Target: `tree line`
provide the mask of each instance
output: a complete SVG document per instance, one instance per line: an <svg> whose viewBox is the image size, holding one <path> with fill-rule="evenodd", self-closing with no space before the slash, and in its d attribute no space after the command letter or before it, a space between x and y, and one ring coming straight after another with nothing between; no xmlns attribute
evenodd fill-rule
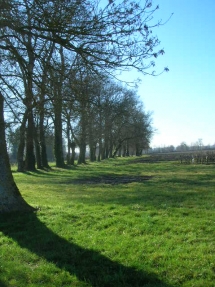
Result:
<svg viewBox="0 0 215 287"><path fill-rule="evenodd" d="M215 144L211 145L204 145L202 139L198 139L197 141L190 144L191 145L186 144L186 142L181 142L180 145L176 146L171 145L167 146L163 146L159 147L150 148L146 151L149 153L163 153L180 152L184 152L195 151L193 152L210 151L215 150Z"/></svg>
<svg viewBox="0 0 215 287"><path fill-rule="evenodd" d="M7 203L15 208L15 203L9 202L7 193L10 188L17 207L23 200L17 199L19 193L11 175L6 147L4 113L7 118L7 126L11 131L19 127L19 142L17 154L19 171L28 170L34 171L36 163L38 168L48 167L46 144L47 135L50 130L54 130L54 151L57 166L62 168L65 164L63 154L63 137L67 138L67 163L72 164L74 160L74 150L77 145L80 151L78 162L85 163L86 146L90 146L90 160L96 160L95 150L98 146L98 160L120 154L128 153L130 144L135 146L137 154L141 153L141 149L148 146L152 132L150 113L145 112L138 98L135 90L131 90L113 80L119 72L133 68L144 74L154 75L155 59L160 55L164 54L164 50L158 48L160 43L158 39L152 32L155 27L162 25L161 21L153 24L153 16L158 7L153 7L152 1L146 0L139 4L135 1L124 0L120 1L74 0L0 0L0 120L0 167L4 171L1 178L0 192Z"/></svg>
<svg viewBox="0 0 215 287"><path fill-rule="evenodd" d="M42 110L37 110L37 105L34 114L34 150L36 153L36 162L37 168L48 167L48 153L52 155L52 149L54 146L54 156L58 167L64 167L65 152L67 154L66 161L68 165L73 164L76 155L75 151L78 147L78 163L85 163L86 153L86 149L88 146L90 161L100 160L118 155L119 156L129 156L131 147L134 150L136 155L141 155L143 149L148 148L151 136L153 132L150 114L145 112L142 105L137 96L135 90L130 90L113 82L107 83L93 79L84 79L84 85L78 85L77 82L73 88L70 80L68 86L63 88L67 90L63 93L61 107L59 104L55 109L52 101L47 109L43 105ZM11 114L12 124L8 121L7 136L11 151L15 156L15 160L18 159L18 170L21 171L24 167L24 158L26 126L18 123L18 126L13 124L17 117L17 110ZM56 126L56 112L59 112L59 128ZM41 111L44 116L43 126L41 125ZM18 112L24 115L24 109Z"/></svg>

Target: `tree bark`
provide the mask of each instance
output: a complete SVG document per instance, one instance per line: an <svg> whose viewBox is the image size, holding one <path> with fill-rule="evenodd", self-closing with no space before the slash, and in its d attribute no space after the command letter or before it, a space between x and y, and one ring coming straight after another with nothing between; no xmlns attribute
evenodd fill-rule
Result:
<svg viewBox="0 0 215 287"><path fill-rule="evenodd" d="M41 158L42 166L45 168L50 168L48 162L47 155L46 142L45 138L44 123L44 111L41 111L40 114L39 131L40 144L41 150Z"/></svg>
<svg viewBox="0 0 215 287"><path fill-rule="evenodd" d="M64 47L60 46L60 50L61 64L61 70L60 74L56 73L53 76L53 82L54 80L53 86L54 92L53 90L54 100L54 118L55 138L55 142L54 149L56 162L56 166L60 168L64 168L65 166L63 150L63 141L62 134L63 130L62 125L62 118L63 98L63 85L65 73L65 61L63 52L63 48Z"/></svg>
<svg viewBox="0 0 215 287"><path fill-rule="evenodd" d="M80 150L78 160L78 164L86 163L85 154L86 156L86 143L83 141L81 141L81 143L79 147Z"/></svg>
<svg viewBox="0 0 215 287"><path fill-rule="evenodd" d="M57 167L64 168L65 166L63 154L63 149L62 130L62 125L61 110L61 106L58 106L58 108L55 104L55 111L54 128L55 128L54 149L56 164Z"/></svg>
<svg viewBox="0 0 215 287"><path fill-rule="evenodd" d="M83 97L81 101L81 107L80 124L80 131L81 129L79 144L80 154L79 152L78 164L86 163L86 150L87 128L87 123L86 106L86 99Z"/></svg>
<svg viewBox="0 0 215 287"><path fill-rule="evenodd" d="M48 77L48 73L50 66L51 56L52 56L55 44L55 43L50 42L50 47L47 48L47 52L46 52L42 61L43 65L43 71L41 85L41 89L39 94L40 98L39 107L40 107L39 112L39 136L40 144L41 156L41 160L43 168L50 168L49 163L48 165L47 151L45 133L44 125L45 113L45 98L47 82Z"/></svg>
<svg viewBox="0 0 215 287"><path fill-rule="evenodd" d="M92 127L92 123L90 120L89 125L89 141L90 157L90 161L92 162L96 161L96 144L95 139L94 128Z"/></svg>
<svg viewBox="0 0 215 287"><path fill-rule="evenodd" d="M71 142L72 156L71 154L70 163L72 165L74 165L75 161L75 153L76 155L75 150L76 146L75 142Z"/></svg>
<svg viewBox="0 0 215 287"><path fill-rule="evenodd" d="M34 137L35 147L36 161L37 165L37 169L43 169L41 158L41 149L38 136L38 129L34 123Z"/></svg>
<svg viewBox="0 0 215 287"><path fill-rule="evenodd" d="M66 133L67 135L67 165L70 165L71 163L71 155L70 151L71 147L70 132L70 116L68 113L67 118L67 129L66 127L67 131Z"/></svg>
<svg viewBox="0 0 215 287"><path fill-rule="evenodd" d="M100 97L99 98L99 138L98 143L99 141L98 157L97 159L100 163L101 160L102 154L102 114L101 110Z"/></svg>
<svg viewBox="0 0 215 287"><path fill-rule="evenodd" d="M18 167L17 171L20 172L24 172L24 157L25 139L25 134L27 118L27 109L24 114L22 122L20 128L20 139L17 154L17 159Z"/></svg>
<svg viewBox="0 0 215 287"><path fill-rule="evenodd" d="M4 99L0 92L0 213L6 212L23 211L32 211L35 209L34 208L27 204L25 201L22 197L14 181L10 167L9 159L7 151L5 136L5 127L3 109L3 105Z"/></svg>
<svg viewBox="0 0 215 287"><path fill-rule="evenodd" d="M25 165L25 169L29 171L34 171L36 170L35 166L35 162L34 145L34 124L33 113L32 109L29 109L28 114L28 122L26 138L26 154Z"/></svg>

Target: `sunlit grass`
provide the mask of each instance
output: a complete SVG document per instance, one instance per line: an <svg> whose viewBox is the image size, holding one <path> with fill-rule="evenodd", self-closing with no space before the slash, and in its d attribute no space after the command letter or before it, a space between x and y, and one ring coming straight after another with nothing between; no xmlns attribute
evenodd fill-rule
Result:
<svg viewBox="0 0 215 287"><path fill-rule="evenodd" d="M215 233L215 165L182 165L177 162L145 163L132 158L119 158L115 160L106 160L99 163L90 163L67 169L58 169L53 167L49 172L43 171L24 173L13 173L18 186L27 202L36 207L40 208L36 214L26 214L1 216L0 225L1 234L0 241L1 258L0 286L15 286L19 287L28 286L89 286L160 286L165 287L182 286L186 287L197 286L214 286L215 278L215 247L214 243ZM108 175L119 180L121 175L134 176L151 176L149 180L125 184L88 183L84 183L83 179L101 178Z"/></svg>

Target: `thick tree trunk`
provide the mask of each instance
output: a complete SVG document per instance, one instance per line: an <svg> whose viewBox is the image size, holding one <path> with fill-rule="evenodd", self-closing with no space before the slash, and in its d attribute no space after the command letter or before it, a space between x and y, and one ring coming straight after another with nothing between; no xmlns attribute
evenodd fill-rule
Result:
<svg viewBox="0 0 215 287"><path fill-rule="evenodd" d="M84 163L85 165L86 161L85 157L86 153L86 144L83 140L83 143L82 141L79 147L80 151L78 160L78 164Z"/></svg>
<svg viewBox="0 0 215 287"><path fill-rule="evenodd" d="M34 210L34 208L30 206L25 202L20 193L14 181L10 167L8 153L7 155L7 150L5 136L5 130L3 110L3 97L0 92L0 213L6 212L23 211L30 211Z"/></svg>
<svg viewBox="0 0 215 287"><path fill-rule="evenodd" d="M96 161L96 147L94 145L90 145L90 161L92 162Z"/></svg>

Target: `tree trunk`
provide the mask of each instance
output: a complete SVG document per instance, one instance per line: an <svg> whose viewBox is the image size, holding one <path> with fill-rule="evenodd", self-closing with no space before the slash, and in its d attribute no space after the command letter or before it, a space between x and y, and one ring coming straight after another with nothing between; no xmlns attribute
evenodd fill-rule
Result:
<svg viewBox="0 0 215 287"><path fill-rule="evenodd" d="M47 154L46 145L45 135L44 126L44 96L43 91L44 93L43 88L40 94L40 103L39 120L39 137L40 151L41 163L43 168L50 168L48 164Z"/></svg>
<svg viewBox="0 0 215 287"><path fill-rule="evenodd" d="M71 154L70 164L73 165L74 165L75 159L75 153L76 155L75 150L76 146L75 142L71 142L72 156Z"/></svg>
<svg viewBox="0 0 215 287"><path fill-rule="evenodd" d="M6 144L5 135L5 129L3 109L3 101L4 101L3 97L0 92L0 213L6 212L23 211L32 211L35 209L34 208L30 206L25 202L20 193L14 181L10 167Z"/></svg>
<svg viewBox="0 0 215 287"><path fill-rule="evenodd" d="M67 133L66 131L67 135L67 165L70 165L71 163L71 155L70 151L71 147L70 132L70 115L67 115Z"/></svg>
<svg viewBox="0 0 215 287"><path fill-rule="evenodd" d="M82 141L79 147L80 151L78 160L78 164L84 163L85 165L86 161L85 159L86 151L86 144L83 140L83 143Z"/></svg>
<svg viewBox="0 0 215 287"><path fill-rule="evenodd" d="M34 142L34 127L33 108L34 104L33 79L33 75L35 56L33 52L32 40L32 36L30 32L28 35L26 49L27 47L28 60L26 81L27 79L26 94L25 102L28 112L27 117L28 125L27 123L26 142L26 152L25 165L25 169L30 171L34 171L36 170L35 165ZM29 24L30 24L31 19L31 15L29 14L27 15Z"/></svg>
<svg viewBox="0 0 215 287"><path fill-rule="evenodd" d="M40 104L39 102L40 107L39 114L39 134L40 144L41 156L41 160L43 168L50 168L49 163L48 165L47 151L44 126L45 110L45 106L44 108L45 102L45 98L46 90L48 75L48 71L50 67L50 62L52 54L54 49L55 43L50 43L50 47L47 48L46 52L42 61L43 65L43 70L41 86L41 90L39 94L40 98Z"/></svg>
<svg viewBox="0 0 215 287"><path fill-rule="evenodd" d="M102 116L100 104L100 99L99 101L99 141L98 139L99 143L98 156L97 160L100 162L101 161L102 153Z"/></svg>
<svg viewBox="0 0 215 287"><path fill-rule="evenodd" d="M126 155L126 144L124 143L122 147L123 150L122 155L124 158Z"/></svg>
<svg viewBox="0 0 215 287"><path fill-rule="evenodd" d="M96 161L96 147L94 145L90 145L90 161L92 162Z"/></svg>
<svg viewBox="0 0 215 287"><path fill-rule="evenodd" d="M89 124L89 141L90 157L90 161L92 162L96 161L96 145L94 137L95 137L91 121Z"/></svg>
<svg viewBox="0 0 215 287"><path fill-rule="evenodd" d="M29 171L35 171L35 162L34 145L34 126L33 113L32 109L29 109L28 112L28 122L26 138L26 154L25 165L25 169Z"/></svg>
<svg viewBox="0 0 215 287"><path fill-rule="evenodd" d="M62 131L63 131L62 126L62 87L61 82L58 82L58 87L56 82L53 83L54 106L54 153L56 162L56 166L60 168L64 168L65 166L63 150L63 146Z"/></svg>
<svg viewBox="0 0 215 287"><path fill-rule="evenodd" d="M122 147L121 145L118 151L118 157L121 157L122 155Z"/></svg>
<svg viewBox="0 0 215 287"><path fill-rule="evenodd" d="M65 167L64 159L63 154L63 149L62 132L62 126L61 111L59 111L56 107L55 112L54 127L55 127L54 152L55 154L56 166L61 168Z"/></svg>
<svg viewBox="0 0 215 287"><path fill-rule="evenodd" d="M98 155L97 159L99 163L101 161L102 151L102 140L100 136L99 138L99 142Z"/></svg>
<svg viewBox="0 0 215 287"><path fill-rule="evenodd" d="M122 142L119 138L117 146L116 145L115 150L113 154L112 155L113 159L117 154L118 152L118 156L121 156L121 151L123 140Z"/></svg>
<svg viewBox="0 0 215 287"><path fill-rule="evenodd" d="M23 117L22 123L20 127L20 139L17 154L17 159L18 167L17 171L20 172L24 172L24 156L25 140L25 133L27 117L27 109Z"/></svg>
<svg viewBox="0 0 215 287"><path fill-rule="evenodd" d="M127 139L126 144L126 155L127 157L130 156L129 145L129 141Z"/></svg>
<svg viewBox="0 0 215 287"><path fill-rule="evenodd" d="M112 134L110 134L110 138L109 151L109 157L112 157L113 153L113 145Z"/></svg>
<svg viewBox="0 0 215 287"><path fill-rule="evenodd" d="M35 147L36 161L37 165L37 169L43 169L41 158L41 149L38 137L38 129L34 124L34 137Z"/></svg>
<svg viewBox="0 0 215 287"><path fill-rule="evenodd" d="M78 160L78 164L84 163L85 165L86 161L86 144L87 134L86 136L87 128L87 123L86 106L86 99L83 98L81 101L81 113L80 118L81 116L80 123L80 128L81 132L80 136L79 147L80 151Z"/></svg>
<svg viewBox="0 0 215 287"><path fill-rule="evenodd" d="M55 81L53 84L54 92L53 90L54 98L54 112L55 120L54 118L55 138L55 142L54 149L55 153L56 165L57 167L64 168L65 166L63 150L63 145L62 130L63 132L62 125L62 113L63 97L62 99L63 93L63 85L65 73L65 63L63 51L63 47L61 46L60 45L60 49L61 65L61 73L59 74L55 74L53 80Z"/></svg>
<svg viewBox="0 0 215 287"><path fill-rule="evenodd" d="M50 168L48 163L47 154L46 144L44 128L44 117L40 115L39 131L40 139L41 154L41 158L42 166L45 168Z"/></svg>

